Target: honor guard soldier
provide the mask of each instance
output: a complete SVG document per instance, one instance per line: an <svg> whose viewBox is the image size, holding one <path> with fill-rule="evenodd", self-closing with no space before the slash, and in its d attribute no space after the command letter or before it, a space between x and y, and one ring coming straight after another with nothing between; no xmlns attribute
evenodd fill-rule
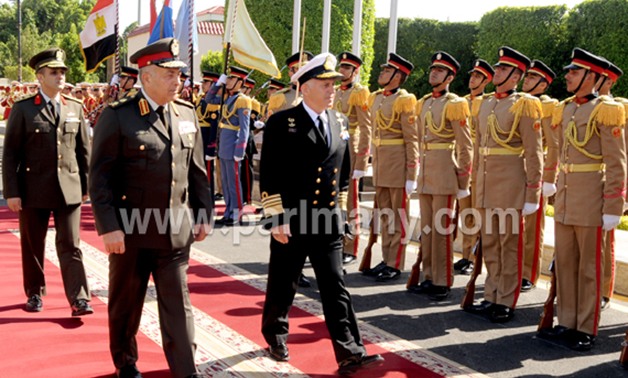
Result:
<svg viewBox="0 0 628 378"><path fill-rule="evenodd" d="M552 114L559 101L544 94L552 83L556 75L546 64L539 60L532 60L523 82L522 91L540 99L542 105L541 130L543 145L544 161L542 193L538 211L526 216L524 223L524 255L523 276L520 291L527 292L534 288L540 276L544 241L545 213L548 198L556 192L555 182L558 171L558 137L555 130L551 126Z"/></svg>
<svg viewBox="0 0 628 378"><path fill-rule="evenodd" d="M293 83L290 87L279 91L272 96L270 96L267 110L268 116L280 111L296 106L301 100L300 94L297 91L297 85ZM286 59L286 65L288 68L288 76L291 78L294 73L302 66L312 59L313 55L310 51L304 51L302 54L296 53Z"/></svg>
<svg viewBox="0 0 628 378"><path fill-rule="evenodd" d="M530 59L510 47L501 47L499 51L499 58L493 80L496 90L494 95L483 100L479 110L474 153L478 153L474 168L476 180L476 205L482 217L481 233L483 254L487 269L484 292L484 301L477 305L466 306L465 311L486 315L492 322L507 322L512 319L520 291L522 271L523 247L523 217L538 211L541 192L541 178L543 166L541 127L541 103L537 98L527 94L518 94L515 89L530 65Z"/></svg>
<svg viewBox="0 0 628 378"><path fill-rule="evenodd" d="M137 89L133 88L138 81L139 71L132 67L125 66L121 66L120 76L119 81L119 90L118 94L117 99L119 99L137 94Z"/></svg>
<svg viewBox="0 0 628 378"><path fill-rule="evenodd" d="M358 82L362 60L357 56L349 52L344 52L338 55L339 64L338 72L342 74L341 85L336 89L334 109L346 115L349 120L349 141L352 178L348 194L347 212L349 222L354 224L356 231L345 239L343 258L343 263L347 264L352 262L357 258L359 235L359 179L365 175L370 154L371 134L371 119L368 101L370 94L369 90Z"/></svg>
<svg viewBox="0 0 628 378"><path fill-rule="evenodd" d="M383 364L381 355L367 355L358 327L350 296L345 286L341 261L345 223L346 202L350 176L348 121L344 115L331 109L334 99L334 81L342 76L335 70L336 58L328 52L314 58L292 76L292 81L300 84L304 100L295 107L275 114L268 120L260 169L260 184L265 217L262 222L271 232L270 257L267 288L262 318L262 333L269 346L270 357L278 361L288 361L290 357L287 343L289 335L288 314L296 292L296 285L306 257L309 257L318 280L324 314L340 375L355 373L359 370Z"/></svg>
<svg viewBox="0 0 628 378"><path fill-rule="evenodd" d="M375 202L378 208L374 216L379 217L382 210L387 210L381 214L381 229L383 261L373 268L363 271L365 275L375 277L377 281L384 282L399 278L405 262L405 250L411 231L405 229L409 219L409 195L415 190L418 167L418 137L415 121L415 112L416 100L415 96L400 88L405 82L413 68L413 64L395 53L390 53L387 63L382 65L377 84L384 88L371 94L369 104L372 119L373 171L373 183L376 189Z"/></svg>
<svg viewBox="0 0 628 378"><path fill-rule="evenodd" d="M286 88L286 84L275 79L270 78L269 83L267 91L267 98L269 99L276 93ZM263 119L266 120L270 117L270 114L268 114L268 110L269 102L267 101L264 106L263 109Z"/></svg>
<svg viewBox="0 0 628 378"><path fill-rule="evenodd" d="M560 160L555 207L555 264L558 326L540 331L539 336L560 341L575 350L584 351L591 349L597 334L600 319L603 273L603 235L618 225L623 211L626 175L626 161L623 128L626 121L624 106L608 97L600 98L595 91L599 78L604 74L609 62L577 47L573 52L571 63L564 68L569 71L565 75L567 90L575 96L561 102L554 113L553 122L558 127Z"/></svg>
<svg viewBox="0 0 628 378"><path fill-rule="evenodd" d="M220 103L218 92L222 87L227 93L228 97L223 106L219 125L218 138L218 155L220 162L221 178L226 207L223 217L216 222L228 226L236 225L240 221L243 200L240 179L240 164L244 157L249 135L251 107L251 99L240 92L245 80L248 75L247 71L239 67L231 66L229 75L222 75L216 83L212 85L206 97L209 103Z"/></svg>
<svg viewBox="0 0 628 378"><path fill-rule="evenodd" d="M193 241L202 241L210 230L212 206L203 157L202 143L193 106L189 103L176 98L180 69L186 65L178 59L179 46L176 39L166 37L148 45L131 55L130 62L139 66L142 89L134 97L127 97L106 107L95 129L89 179L90 195L97 230L109 255L109 345L118 378L142 377L136 365L139 356L136 335L139 329L143 305L151 275L156 289L163 348L172 378L196 378L201 377L195 365L194 320L187 282L190 248ZM136 215L147 221L139 227L128 220Z"/></svg>
<svg viewBox="0 0 628 378"><path fill-rule="evenodd" d="M419 100L416 109L417 124L420 152L419 159L421 166L419 172L417 190L419 197L421 216L421 244L424 281L418 286L409 288L412 292L428 294L429 299L439 301L448 297L453 281L453 251L452 220L456 198L461 199L470 196L469 190L473 148L468 122L470 111L467 100L449 92L449 87L461 66L456 59L445 51L439 51L432 56L428 79L433 91Z"/></svg>
<svg viewBox="0 0 628 378"><path fill-rule="evenodd" d="M255 98L251 98L251 107L250 120L249 135L246 146L244 158L241 163L240 172L240 178L243 196L243 203L251 204L252 200L253 182L254 173L253 166L253 156L258 152L255 146L253 130L255 130L255 123L258 121L261 109L261 104ZM246 77L244 94L250 97L250 95L255 87L256 83L252 78Z"/></svg>
<svg viewBox="0 0 628 378"><path fill-rule="evenodd" d="M615 264L615 238L614 229L607 232L605 236L604 251L604 280L602 290L602 297L601 306L603 310L609 307L611 298L613 294L614 288L616 267ZM607 96L624 105L625 109L628 109L628 100L620 97L612 97L611 89L618 79L623 75L623 71L612 62L608 61L608 68L606 69L597 86L599 95L602 96ZM627 139L628 134L624 128L624 134ZM626 141L628 147L628 138Z"/></svg>
<svg viewBox="0 0 628 378"><path fill-rule="evenodd" d="M56 249L66 296L74 316L92 314L93 310L89 303L91 298L79 243L81 203L87 200L87 177L89 158L89 139L80 101L60 93L64 85L67 68L64 62L66 53L57 47L43 51L32 57L29 63L41 85L41 91L22 98L15 103L7 122L2 160L3 195L10 210L19 213L20 241L22 258L23 286L27 301L24 309L29 312L38 312L43 310L42 296L46 295L46 285L44 272L45 254L45 242L51 212L53 216L56 235Z"/></svg>
<svg viewBox="0 0 628 378"><path fill-rule="evenodd" d="M204 94L208 92L212 84L218 80L220 75L212 72L202 71L202 88L203 95L199 97L195 105L196 113L198 119L202 137L204 150L204 156L207 166L207 172L209 180L210 192L213 197L216 191L215 176L220 182L220 174L215 164L216 154L216 147L218 124L220 113L220 105L209 103L205 100Z"/></svg>
<svg viewBox="0 0 628 378"><path fill-rule="evenodd" d="M471 255L477 251L480 233L470 233L475 227L475 218L472 216L465 216L470 210L475 208L475 201L473 196L475 183L474 176L475 172L472 172L470 189L471 195L463 198L458 199L459 214L465 217L460 222L465 225L462 234L462 258L454 263L454 272L469 275L473 272L474 264L472 260ZM482 101L485 97L484 88L491 82L494 75L494 70L488 62L482 59L477 59L474 63L472 68L469 72L469 79L468 86L470 90L469 94L465 96L472 114L477 114ZM475 140L475 129L478 122L477 117L471 116L468 123L471 136L472 144ZM474 155L474 160L478 157Z"/></svg>

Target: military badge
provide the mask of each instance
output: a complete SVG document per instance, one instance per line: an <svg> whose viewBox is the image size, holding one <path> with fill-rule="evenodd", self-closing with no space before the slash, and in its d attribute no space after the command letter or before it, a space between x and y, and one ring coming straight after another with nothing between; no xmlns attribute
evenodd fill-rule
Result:
<svg viewBox="0 0 628 378"><path fill-rule="evenodd" d="M244 116L249 116L249 110L247 109L246 108L243 112Z"/></svg>
<svg viewBox="0 0 628 378"><path fill-rule="evenodd" d="M341 133L340 134L340 138L343 140L348 140L350 137L350 135L348 131L349 130L343 129Z"/></svg>
<svg viewBox="0 0 628 378"><path fill-rule="evenodd" d="M56 60L61 61L63 61L64 58L64 54L62 50L57 50L56 55Z"/></svg>
<svg viewBox="0 0 628 378"><path fill-rule="evenodd" d="M217 116L216 113L211 113L211 114L210 118L214 120L218 117Z"/></svg>
<svg viewBox="0 0 628 378"><path fill-rule="evenodd" d="M408 117L408 122L411 123L415 123L416 119L416 116L413 115Z"/></svg>
<svg viewBox="0 0 628 378"><path fill-rule="evenodd" d="M534 130L539 131L541 128L541 122L537 120L538 121L535 121L533 126Z"/></svg>
<svg viewBox="0 0 628 378"><path fill-rule="evenodd" d="M36 97L35 95L34 104L36 105L40 105L41 103L41 97L38 93Z"/></svg>
<svg viewBox="0 0 628 378"><path fill-rule="evenodd" d="M622 129L619 127L614 127L612 130L612 135L616 138L618 138L622 136Z"/></svg>
<svg viewBox="0 0 628 378"><path fill-rule="evenodd" d="M297 125L293 122L295 122L295 119L293 118L288 118L289 123L288 126L290 127L294 127Z"/></svg>
<svg viewBox="0 0 628 378"><path fill-rule="evenodd" d="M177 39L173 39L171 44L170 48L172 55L176 57L177 56L179 55L179 43Z"/></svg>
<svg viewBox="0 0 628 378"><path fill-rule="evenodd" d="M459 125L460 123L460 127L465 127L467 124L467 120L465 119L461 120L460 119Z"/></svg>

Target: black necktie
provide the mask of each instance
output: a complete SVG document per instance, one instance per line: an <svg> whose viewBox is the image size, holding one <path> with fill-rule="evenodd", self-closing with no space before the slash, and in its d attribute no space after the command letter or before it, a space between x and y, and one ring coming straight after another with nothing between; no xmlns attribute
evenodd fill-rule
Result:
<svg viewBox="0 0 628 378"><path fill-rule="evenodd" d="M328 142L326 133L323 121L321 117L319 116L317 119L318 123L317 121L318 125L317 126L321 134L326 145L328 145Z"/></svg>
<svg viewBox="0 0 628 378"><path fill-rule="evenodd" d="M156 113L160 116L159 117L162 123L166 129L167 131L169 128L169 127L166 121L166 119L164 111L165 110L164 106L160 106L156 109Z"/></svg>
<svg viewBox="0 0 628 378"><path fill-rule="evenodd" d="M58 122L58 116L57 114L55 102L52 100L49 101L49 102L51 114L53 119L55 120L55 124L59 123Z"/></svg>

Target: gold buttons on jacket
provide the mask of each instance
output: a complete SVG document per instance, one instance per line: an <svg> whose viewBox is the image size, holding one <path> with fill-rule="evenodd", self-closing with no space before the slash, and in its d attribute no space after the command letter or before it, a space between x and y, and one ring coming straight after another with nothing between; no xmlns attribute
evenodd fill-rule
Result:
<svg viewBox="0 0 628 378"><path fill-rule="evenodd" d="M145 145L140 145L139 148L140 151L144 151L145 149Z"/></svg>
<svg viewBox="0 0 628 378"><path fill-rule="evenodd" d="M329 204L329 206L332 206L332 208L335 204L334 200L333 202L332 200Z"/></svg>
<svg viewBox="0 0 628 378"><path fill-rule="evenodd" d="M321 181L320 177L319 179L318 177L316 180L316 183L320 183Z"/></svg>
<svg viewBox="0 0 628 378"><path fill-rule="evenodd" d="M315 193L315 195L319 195L320 194L320 190L316 190Z"/></svg>
<svg viewBox="0 0 628 378"><path fill-rule="evenodd" d="M318 203L317 199L316 201L315 199L312 203L313 205L317 205Z"/></svg>
<svg viewBox="0 0 628 378"><path fill-rule="evenodd" d="M333 196L337 195L336 194L336 191L332 191L331 194Z"/></svg>
<svg viewBox="0 0 628 378"><path fill-rule="evenodd" d="M171 184L172 187L176 186L175 185L175 180L173 180Z"/></svg>
<svg viewBox="0 0 628 378"><path fill-rule="evenodd" d="M319 167L318 170L318 172L322 172L322 167Z"/></svg>
<svg viewBox="0 0 628 378"><path fill-rule="evenodd" d="M337 181L335 180L333 180L332 183L332 185L336 185Z"/></svg>
<svg viewBox="0 0 628 378"><path fill-rule="evenodd" d="M121 199L123 200L123 201L127 199L127 196L126 195L122 195Z"/></svg>
<svg viewBox="0 0 628 378"><path fill-rule="evenodd" d="M40 131L41 130L37 129L36 128L35 133L39 133Z"/></svg>
<svg viewBox="0 0 628 378"><path fill-rule="evenodd" d="M30 171L30 167L26 167L26 171L29 172Z"/></svg>
<svg viewBox="0 0 628 378"><path fill-rule="evenodd" d="M60 153L58 156L59 161L60 160L62 159L62 155Z"/></svg>
<svg viewBox="0 0 628 378"><path fill-rule="evenodd" d="M334 168L333 172L336 173L338 172L338 169L336 168Z"/></svg>

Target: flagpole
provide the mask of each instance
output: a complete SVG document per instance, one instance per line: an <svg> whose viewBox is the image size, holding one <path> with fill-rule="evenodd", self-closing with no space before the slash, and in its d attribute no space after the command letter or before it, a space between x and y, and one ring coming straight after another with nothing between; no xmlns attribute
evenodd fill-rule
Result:
<svg viewBox="0 0 628 378"><path fill-rule="evenodd" d="M391 7L389 25L388 51L388 53L392 52L396 52L397 29L398 27L398 0L391 0Z"/></svg>
<svg viewBox="0 0 628 378"><path fill-rule="evenodd" d="M293 54L299 51L299 37L301 26L300 27L301 5L301 0L294 0L293 15L293 22L292 45L292 54Z"/></svg>
<svg viewBox="0 0 628 378"><path fill-rule="evenodd" d="M114 70L115 74L120 74L120 57L119 40L120 42L119 33L119 0L115 0L116 6L116 21L114 30L115 34L116 43L115 58L114 65L115 63Z"/></svg>
<svg viewBox="0 0 628 378"><path fill-rule="evenodd" d="M352 51L355 55L360 56L361 50L361 44L360 46L361 39L362 17L363 0L356 0L354 1L353 34Z"/></svg>
<svg viewBox="0 0 628 378"><path fill-rule="evenodd" d="M325 0L324 3L323 13L322 34L321 48L321 52L324 53L329 51L330 28L331 16L331 0Z"/></svg>
<svg viewBox="0 0 628 378"><path fill-rule="evenodd" d="M193 23L195 11L194 4L194 0L189 0L189 18L188 22L189 40L188 48L190 65L190 79L191 87L194 88L194 58L193 60L194 51L193 28L197 27ZM192 88L192 94L193 90Z"/></svg>

